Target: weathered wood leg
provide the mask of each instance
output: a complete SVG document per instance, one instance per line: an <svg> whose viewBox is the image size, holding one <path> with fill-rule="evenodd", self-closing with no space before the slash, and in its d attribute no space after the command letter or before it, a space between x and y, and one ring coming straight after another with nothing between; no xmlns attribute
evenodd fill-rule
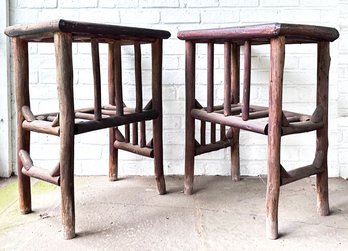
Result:
<svg viewBox="0 0 348 251"><path fill-rule="evenodd" d="M239 181L240 179L240 164L239 145L239 139L240 129L236 128L232 128L231 150L231 176L233 181Z"/></svg>
<svg viewBox="0 0 348 251"><path fill-rule="evenodd" d="M271 39L271 75L269 91L269 117L268 140L268 172L267 183L266 206L266 234L269 239L276 239L278 236L278 206L280 186L280 158L281 136L282 105L282 87L285 51L285 37L279 37L277 38Z"/></svg>
<svg viewBox="0 0 348 251"><path fill-rule="evenodd" d="M166 188L163 170L163 132L162 109L162 39L157 39L152 45L152 105L154 110L158 111L159 117L153 120L153 144L154 154L155 176L157 184L158 192L162 195L166 193Z"/></svg>
<svg viewBox="0 0 348 251"><path fill-rule="evenodd" d="M325 170L317 175L316 184L317 182L317 211L319 215L324 216L329 215L328 185L327 155L328 149L328 81L329 83L328 77L329 75L330 61L329 42L319 42L318 44L317 83L317 107L321 107L323 112L323 123L324 125L321 129L317 130L317 134L316 149L317 152L321 151L324 156L321 169Z"/></svg>
<svg viewBox="0 0 348 251"><path fill-rule="evenodd" d="M112 181L116 181L118 177L118 149L114 147L115 136L115 132L116 128L109 128L109 180ZM115 99L115 65L114 48L114 44L110 42L109 46L108 57L108 91L109 103L110 105L114 105L116 104Z"/></svg>
<svg viewBox="0 0 348 251"><path fill-rule="evenodd" d="M22 169L23 165L18 153L21 150L26 150L29 154L30 144L30 131L25 130L21 127L24 120L22 112L22 107L26 106L30 107L29 88L29 76L28 53L28 43L23 40L19 38L12 38L13 48L14 72L16 94L16 102L17 124L17 161L18 179L19 201L19 206L21 214L26 214L31 212L31 201L30 178L22 173Z"/></svg>
<svg viewBox="0 0 348 251"><path fill-rule="evenodd" d="M231 61L231 99L233 104L238 104L240 101L240 48L237 44L232 44L232 48L231 50L232 54ZM240 129L236 128L232 128L231 151L231 176L233 181L240 181L240 162L239 145L239 141Z"/></svg>
<svg viewBox="0 0 348 251"><path fill-rule="evenodd" d="M75 237L75 216L74 193L74 111L73 88L72 44L72 39L71 34L63 33L55 33L54 38L56 61L57 76L56 78L58 90L60 117L60 173L61 181L60 179L62 201L61 206L61 210L63 229L63 235L65 239L70 239Z"/></svg>
<svg viewBox="0 0 348 251"><path fill-rule="evenodd" d="M191 115L191 111L195 106L195 44L190 41L186 41L186 64L185 68L186 88L186 104L185 115L186 119L185 130L185 168L184 193L188 195L192 194L193 190L194 168L195 144L195 123L194 119Z"/></svg>

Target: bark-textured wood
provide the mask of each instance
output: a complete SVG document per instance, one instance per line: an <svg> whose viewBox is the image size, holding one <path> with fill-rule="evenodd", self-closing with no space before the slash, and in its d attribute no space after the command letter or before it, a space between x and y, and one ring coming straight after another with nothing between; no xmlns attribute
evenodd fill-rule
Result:
<svg viewBox="0 0 348 251"><path fill-rule="evenodd" d="M115 41L117 42L114 42L114 65L115 63L114 70L115 90L115 94L116 114L118 116L123 116L123 100L122 81L122 72L121 53L121 45L119 41Z"/></svg>
<svg viewBox="0 0 348 251"><path fill-rule="evenodd" d="M96 130L124 125L125 125L125 129L128 129L128 130L125 130L125 134L126 142L129 142L129 129L129 124L132 123L149 120L156 119L160 116L158 111L156 110L147 110L149 111L144 111L140 113L133 113L127 114L123 116L113 116L106 118L104 118L100 121L91 120L87 121L83 121L76 124L75 129L75 134L79 134Z"/></svg>
<svg viewBox="0 0 348 251"><path fill-rule="evenodd" d="M133 123L132 126L132 144L134 145L138 145L138 123Z"/></svg>
<svg viewBox="0 0 348 251"><path fill-rule="evenodd" d="M136 102L135 111L137 112L141 112L142 110L143 105L142 98L143 100L142 87L142 76L141 57L141 48L139 43L135 43L134 46L134 51L135 71L135 82L136 98Z"/></svg>
<svg viewBox="0 0 348 251"><path fill-rule="evenodd" d="M195 142L195 119L191 116L191 112L195 107L195 53L195 45L192 41L187 41L185 50L185 83L186 81L185 90L186 95L185 116L186 120L185 125L185 172L184 189L184 193L188 195L192 194L193 190L194 168Z"/></svg>
<svg viewBox="0 0 348 251"><path fill-rule="evenodd" d="M58 113L53 120L51 124L52 127L56 127L59 126L59 113Z"/></svg>
<svg viewBox="0 0 348 251"><path fill-rule="evenodd" d="M135 81L136 99L135 112L140 112L142 111L143 103L142 98L143 100L142 87L142 78L141 57L141 48L139 43L135 43L134 46L134 60L135 66L134 64L135 70ZM137 145L138 143L138 124L134 122L133 127L133 138L132 136L133 145ZM140 140L143 146L145 145L145 141L143 138L145 134L145 131L141 131L140 136ZM142 125L140 125L140 128L142 128ZM143 125L145 125L144 122Z"/></svg>
<svg viewBox="0 0 348 251"><path fill-rule="evenodd" d="M208 43L207 48L207 112L211 112L213 111L214 103L214 44L212 43Z"/></svg>
<svg viewBox="0 0 348 251"><path fill-rule="evenodd" d="M13 52L14 74L16 97L16 103L17 125L17 155L21 149L29 152L30 146L30 131L25 130L22 128L22 124L25 119L22 113L22 107L26 106L30 107L29 90L29 76L28 53L28 43L24 41L19 38L12 38ZM18 185L19 197L19 206L21 214L26 214L31 212L31 201L30 178L27 176L22 174L21 170L23 165L18 155L17 156Z"/></svg>
<svg viewBox="0 0 348 251"><path fill-rule="evenodd" d="M280 184L280 158L281 136L282 108L282 94L283 76L285 53L285 37L279 37L277 38L271 39L271 61L269 93L269 116L268 139L268 159L266 205L266 231L268 239L274 239L278 238L278 208Z"/></svg>
<svg viewBox="0 0 348 251"><path fill-rule="evenodd" d="M56 78L58 91L60 116L60 174L61 194L62 198L61 209L63 228L63 235L65 239L70 239L75 237L75 215L74 192L74 112L73 81L72 48L72 38L71 34L63 33L55 33L54 38L56 61L56 68L57 72Z"/></svg>
<svg viewBox="0 0 348 251"><path fill-rule="evenodd" d="M202 121L201 120L200 136L200 143L202 146L206 145L206 122Z"/></svg>
<svg viewBox="0 0 348 251"><path fill-rule="evenodd" d="M231 115L231 45L229 42L225 42L224 45L224 115L227 116Z"/></svg>
<svg viewBox="0 0 348 251"><path fill-rule="evenodd" d="M328 148L328 93L329 75L330 61L329 42L320 42L319 41L317 51L317 107L321 107L322 111L322 117L323 127L317 131L316 139L316 152L322 152L324 157L321 166L322 172L317 175L316 183L317 191L317 208L318 214L324 216L329 214L328 184L327 156Z"/></svg>
<svg viewBox="0 0 348 251"><path fill-rule="evenodd" d="M102 24L67 20L59 19L40 23L30 24L23 24L11 26L6 29L5 32L8 36L20 36L27 40L34 41L53 41L53 32L61 32L74 33L73 39L76 41L90 41L91 38L114 39L118 40L123 39L124 41L131 40L151 42L159 38L169 38L170 34L168 31L133 27L120 26L107 24Z"/></svg>
<svg viewBox="0 0 348 251"><path fill-rule="evenodd" d="M234 104L238 104L240 101L240 46L236 45L237 44L232 44L231 53L232 53L231 60L231 103Z"/></svg>
<svg viewBox="0 0 348 251"><path fill-rule="evenodd" d="M23 106L21 110L22 110L22 114L26 121L31 122L35 120L36 119L29 106Z"/></svg>
<svg viewBox="0 0 348 251"><path fill-rule="evenodd" d="M260 24L249 26L251 25L213 29L179 31L177 36L179 39L196 42L204 42L206 43L214 41L215 43L226 41L234 42L241 45L247 40L251 40L253 44L269 44L270 38L275 38L279 36L286 36L286 43L310 43L322 41L333 41L337 39L339 35L338 31L334 28L318 26L294 24L276 23L270 23L268 24Z"/></svg>
<svg viewBox="0 0 348 251"><path fill-rule="evenodd" d="M232 44L232 48L231 51L232 55L231 60L231 100L232 104L238 104L240 101L240 48L237 44ZM232 127L231 130L232 139L231 140L231 177L233 181L240 181L240 160L239 141L240 129ZM232 115L234 113L231 111Z"/></svg>
<svg viewBox="0 0 348 251"><path fill-rule="evenodd" d="M210 136L210 143L215 143L216 141L216 124L214 123L210 123L211 127L210 134L211 138Z"/></svg>
<svg viewBox="0 0 348 251"><path fill-rule="evenodd" d="M114 47L114 43L109 43L108 48L108 98L109 104L114 107L116 103L115 98L115 68ZM110 127L112 128L109 128L109 181L116 181L118 177L118 149L114 147L115 135L115 131L118 129L114 127Z"/></svg>
<svg viewBox="0 0 348 251"><path fill-rule="evenodd" d="M19 158L21 159L23 166L21 172L27 176L39 179L56 185L59 185L60 177L58 176L52 176L48 170L33 165L33 162L28 153L24 150L20 150L19 153Z"/></svg>
<svg viewBox="0 0 348 251"><path fill-rule="evenodd" d="M57 165L50 171L50 175L53 177L61 176L60 175L60 165L58 162Z"/></svg>
<svg viewBox="0 0 348 251"><path fill-rule="evenodd" d="M162 101L162 54L163 50L162 45L162 39L158 39L153 43L151 44L152 58L152 108L158 112L158 117L153 120L153 144L154 154L155 176L158 190L159 194L166 194L166 187L164 178L163 167L163 134Z"/></svg>
<svg viewBox="0 0 348 251"><path fill-rule="evenodd" d="M222 149L230 146L231 144L230 140L226 139L225 140L221 140L211 144L197 146L195 149L195 154L196 156L199 155L210 152Z"/></svg>
<svg viewBox="0 0 348 251"><path fill-rule="evenodd" d="M36 132L49 134L52 135L59 136L60 132L60 128L58 127L52 127L52 123L48 121L35 120L31 122L23 121L22 127L27 130Z"/></svg>
<svg viewBox="0 0 348 251"><path fill-rule="evenodd" d="M92 39L91 43L92 65L93 69L94 87L94 112L95 120L101 120L102 116L101 111L101 89L100 68L99 49L99 45L97 40L96 39Z"/></svg>
<svg viewBox="0 0 348 251"><path fill-rule="evenodd" d="M154 156L154 150L151 148L145 147L141 147L137 145L132 145L134 144L119 141L115 141L114 143L114 147L118 148L116 149L121 149L127 151L140 155L147 157L153 158Z"/></svg>
<svg viewBox="0 0 348 251"><path fill-rule="evenodd" d="M216 123L219 124L223 124L227 126L235 127L253 132L254 132L262 134L266 134L265 129L267 122L249 120L247 121L243 121L241 117L233 116L226 117L222 114L214 113L208 113L205 111L198 109L193 109L191 112L192 117L199 120L210 122L215 125Z"/></svg>
<svg viewBox="0 0 348 251"><path fill-rule="evenodd" d="M242 116L243 120L248 120L249 118L250 98L250 87L251 67L251 42L247 40L244 44L244 73L243 92L243 97Z"/></svg>

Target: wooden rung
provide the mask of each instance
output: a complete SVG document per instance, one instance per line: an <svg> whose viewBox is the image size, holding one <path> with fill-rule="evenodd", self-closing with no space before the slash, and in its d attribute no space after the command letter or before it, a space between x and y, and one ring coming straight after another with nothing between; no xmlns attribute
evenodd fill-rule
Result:
<svg viewBox="0 0 348 251"><path fill-rule="evenodd" d="M220 140L225 140L226 138L226 130L225 125L222 125L221 123L220 128Z"/></svg>
<svg viewBox="0 0 348 251"><path fill-rule="evenodd" d="M210 136L210 143L215 143L216 141L216 125L215 123L211 123L211 127L210 134L211 138Z"/></svg>
<svg viewBox="0 0 348 251"><path fill-rule="evenodd" d="M154 157L154 153L152 148L145 147L141 147L137 145L134 145L130 143L116 141L115 140L114 145L115 148L124 150L137 154L147 157L151 157L152 158Z"/></svg>
<svg viewBox="0 0 348 251"><path fill-rule="evenodd" d="M22 172L24 174L30 177L36 178L53 184L58 185L60 184L60 176L52 177L49 171L45 169L38 167L34 166L32 160L27 152L23 150L19 150L19 156L23 165Z"/></svg>
<svg viewBox="0 0 348 251"><path fill-rule="evenodd" d="M289 126L289 122L283 111L282 112L282 119L281 124L284 128L285 127Z"/></svg>
<svg viewBox="0 0 348 251"><path fill-rule="evenodd" d="M224 115L227 116L231 115L231 45L229 42L225 42L224 45Z"/></svg>
<svg viewBox="0 0 348 251"><path fill-rule="evenodd" d="M140 124L140 147L145 147L146 145L146 125L145 121L141 121Z"/></svg>
<svg viewBox="0 0 348 251"><path fill-rule="evenodd" d="M123 109L124 103L123 105L122 85L122 73L121 54L121 46L120 41L116 41L115 43L114 41L114 60L115 68L114 66L115 72L114 71L115 87L115 97L116 111L116 115L121 116L123 116Z"/></svg>
<svg viewBox="0 0 348 251"><path fill-rule="evenodd" d="M60 125L59 118L59 112L54 119L51 124L52 127L56 127Z"/></svg>
<svg viewBox="0 0 348 251"><path fill-rule="evenodd" d="M263 110L265 111L256 111L249 113L249 119L256 119L268 117L269 113L269 111L267 110Z"/></svg>
<svg viewBox="0 0 348 251"><path fill-rule="evenodd" d="M40 180L45 181L52 184L60 186L60 178L59 176L55 177L50 176L48 170L41 168L33 166L33 167L28 170L26 170L23 166L22 171L22 173L27 176L39 179Z"/></svg>
<svg viewBox="0 0 348 251"><path fill-rule="evenodd" d="M132 144L134 145L138 145L138 124L136 123L132 123Z"/></svg>
<svg viewBox="0 0 348 251"><path fill-rule="evenodd" d="M206 122L202 121L201 122L200 137L200 144L202 145L206 145Z"/></svg>
<svg viewBox="0 0 348 251"><path fill-rule="evenodd" d="M101 106L101 87L100 68L99 47L98 41L95 39L91 39L92 63L93 72L94 84L94 114L95 120L100 120L102 119Z"/></svg>
<svg viewBox="0 0 348 251"><path fill-rule="evenodd" d="M151 139L146 145L146 147L151 148L153 148L153 139Z"/></svg>
<svg viewBox="0 0 348 251"><path fill-rule="evenodd" d="M225 117L224 115L216 113L208 113L202 110L196 109L191 110L191 115L196 119L219 124L223 124L229 126L238 128L262 134L267 134L266 127L266 122L252 120L244 121L240 117L236 116L231 116Z"/></svg>
<svg viewBox="0 0 348 251"><path fill-rule="evenodd" d="M60 176L60 163L56 163L58 164L49 172L50 176L55 177Z"/></svg>
<svg viewBox="0 0 348 251"><path fill-rule="evenodd" d="M134 52L135 72L135 80L136 100L136 104L135 111L137 112L141 112L142 110L143 103L142 100L143 99L142 94L142 77L141 58L141 50L140 43L137 43L137 41L134 45Z"/></svg>
<svg viewBox="0 0 348 251"><path fill-rule="evenodd" d="M115 128L115 138L116 140L121 142L125 142L125 138L118 128Z"/></svg>
<svg viewBox="0 0 348 251"><path fill-rule="evenodd" d="M317 130L323 127L323 122L315 123L314 123L310 121L305 121L307 122L302 122L290 123L289 126L285 127L282 127L282 135L287 135L306 132Z"/></svg>
<svg viewBox="0 0 348 251"><path fill-rule="evenodd" d="M33 162L27 151L20 149L22 150L19 150L18 154L21 160L23 167L27 170L28 170L33 166Z"/></svg>
<svg viewBox="0 0 348 251"><path fill-rule="evenodd" d="M80 119L91 120L95 120L95 114L85 113L80 112L76 112L75 114L75 118ZM102 115L102 118L106 118L109 116Z"/></svg>
<svg viewBox="0 0 348 251"><path fill-rule="evenodd" d="M245 121L249 119L249 115L250 97L250 87L251 67L251 42L247 40L244 44L244 73L243 92L243 98L242 115L242 119Z"/></svg>
<svg viewBox="0 0 348 251"><path fill-rule="evenodd" d="M312 164L318 169L320 169L322 166L323 165L325 156L324 151L320 150L321 151L317 151L315 155L315 158Z"/></svg>
<svg viewBox="0 0 348 251"><path fill-rule="evenodd" d="M230 140L226 139L227 140L221 140L214 143L204 145L196 146L195 150L195 154L196 156L202 154L214 151L225 148L229 147L231 144Z"/></svg>
<svg viewBox="0 0 348 251"><path fill-rule="evenodd" d="M31 122L27 122L25 119L22 124L22 126L24 129L36 132L44 133L52 135L59 136L60 134L60 128L58 127L52 127L52 123L48 121L39 120L35 120Z"/></svg>
<svg viewBox="0 0 348 251"><path fill-rule="evenodd" d="M313 165L308 165L303 167L297 168L287 172L287 177L281 177L281 185L285 185L293 182L319 173L323 171L317 168L312 164Z"/></svg>
<svg viewBox="0 0 348 251"><path fill-rule="evenodd" d="M125 127L125 142L128 143L130 142L130 128L129 124L125 124L124 129Z"/></svg>
<svg viewBox="0 0 348 251"><path fill-rule="evenodd" d="M36 119L29 106L22 106L22 110L21 108L23 116L24 117L26 121L31 122L35 120Z"/></svg>
<svg viewBox="0 0 348 251"><path fill-rule="evenodd" d="M231 103L234 104L238 104L240 101L240 46L236 45L237 44L232 44L232 48L231 53L232 51L231 66Z"/></svg>
<svg viewBox="0 0 348 251"><path fill-rule="evenodd" d="M323 120L324 111L322 107L321 106L317 106L310 119L312 121L310 122L317 123L322 122Z"/></svg>
<svg viewBox="0 0 348 251"><path fill-rule="evenodd" d="M213 112L214 102L214 44L212 43L208 43L207 48L207 112Z"/></svg>
<svg viewBox="0 0 348 251"><path fill-rule="evenodd" d="M148 111L144 111L140 113L137 113L127 114L123 116L120 116L104 118L100 121L91 120L89 121L83 121L76 123L75 128L75 133L78 134L101 129L118 126L125 125L126 128L128 125L128 131L129 129L129 124L132 123L143 121L156 119L159 115L157 111L151 110ZM126 143L127 141L127 131L126 133Z"/></svg>

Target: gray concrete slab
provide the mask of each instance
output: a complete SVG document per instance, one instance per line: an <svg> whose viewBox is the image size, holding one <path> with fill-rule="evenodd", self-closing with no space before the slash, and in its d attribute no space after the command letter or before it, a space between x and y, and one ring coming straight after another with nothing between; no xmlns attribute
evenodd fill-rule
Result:
<svg viewBox="0 0 348 251"><path fill-rule="evenodd" d="M62 239L60 216L60 190L56 187L39 181L32 185L33 194L32 199L33 213L26 215L19 215L16 185L16 180L0 181L0 250L254 250L348 250L348 181L340 179L329 179L331 216L321 217L316 214L315 180L308 178L288 185L281 188L279 211L279 227L281 238L273 241L265 239L265 180L260 178L245 178L239 182L232 182L229 177L208 176L195 178L195 195L187 196L182 193L183 181L182 177L166 177L168 193L162 197L157 194L153 177L125 177L116 182L108 182L107 177L76 177L76 224L77 238L67 241Z"/></svg>

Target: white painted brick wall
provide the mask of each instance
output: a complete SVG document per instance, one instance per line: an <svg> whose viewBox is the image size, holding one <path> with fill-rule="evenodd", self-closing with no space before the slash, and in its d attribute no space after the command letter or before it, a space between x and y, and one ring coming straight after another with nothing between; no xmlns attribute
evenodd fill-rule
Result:
<svg viewBox="0 0 348 251"><path fill-rule="evenodd" d="M184 111L185 49L184 42L176 39L177 30L232 26L246 24L269 22L279 22L302 23L331 26L338 28L342 37L331 45L330 123L329 175L334 176L342 175L348 178L348 122L345 118L348 114L348 22L348 1L344 0L327 1L323 0L202 0L198 1L180 0L119 0L11 0L10 23L32 23L57 18L165 29L172 33L171 38L164 41L163 50L164 164L166 174L184 174ZM287 53L285 67L284 108L311 113L315 107L316 57L316 47L311 45L295 45L286 47ZM57 103L54 99L56 94L53 49L51 45L30 45L31 69L30 77L33 110L42 112L57 108ZM76 136L76 174L107 174L108 166L108 139L107 130ZM257 175L266 173L267 138L253 133L241 132L241 174L246 175ZM74 75L76 106L91 105L92 95L90 49L88 45L73 46L75 71ZM283 138L282 160L285 167L294 167L312 163L315 146L315 133L298 136L288 136ZM269 46L252 47L252 77L253 87L251 96L255 104L267 105L269 72ZM216 175L230 175L230 150L226 149L213 153L197 156L195 174ZM53 166L57 160L59 141L55 137L33 134L32 155L36 163ZM135 174L149 175L153 173L153 161L121 151L120 158L120 175ZM206 97L204 84L206 80L205 66L206 58L206 48L198 45L197 69L197 96L204 105ZM125 48L122 60L127 72L124 73L125 95L134 95L134 88L131 84L134 78L131 50ZM216 99L222 102L223 74L223 47L216 46L216 54L215 63ZM143 58L144 80L150 80L150 48L143 48L147 55ZM102 68L102 86L106 87L106 48L101 48ZM144 86L144 96L149 98L150 86ZM129 104L134 103L134 97L128 97ZM103 88L103 100L108 96Z"/></svg>

